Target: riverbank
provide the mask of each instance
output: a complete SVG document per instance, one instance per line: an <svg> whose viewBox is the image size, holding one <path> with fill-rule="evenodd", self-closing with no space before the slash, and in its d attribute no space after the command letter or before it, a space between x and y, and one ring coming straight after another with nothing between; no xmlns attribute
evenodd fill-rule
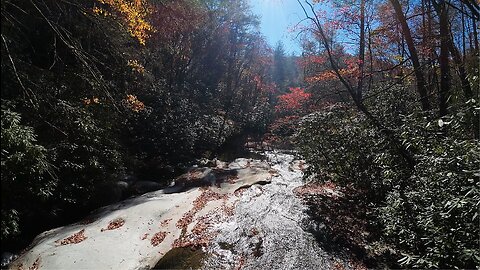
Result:
<svg viewBox="0 0 480 270"><path fill-rule="evenodd" d="M264 160L239 158L230 163L218 161L214 162L211 167L197 168L177 178L173 187L153 192L100 209L84 221L45 232L36 237L31 246L11 265L10 269L28 268L37 269L180 269L190 268L199 269L257 269L266 267L276 269L338 269L361 268L362 265L344 254L332 254L321 247L311 229L315 224L306 213L307 208L294 191L304 184L302 178L305 165L303 161L296 159L294 154L277 151L263 152Z"/></svg>
<svg viewBox="0 0 480 270"><path fill-rule="evenodd" d="M212 222L227 214L236 199L235 191L246 188L256 183L268 183L273 173L266 162L250 159L238 159L230 163L218 162L217 166L212 168L197 168L178 178L175 186L165 189L149 193L102 208L81 222L47 231L37 236L28 249L10 265L11 269L25 268L46 269L58 268L65 269L81 268L96 269L147 269L153 267L161 257L173 247L179 247L203 245L209 239L203 234L206 228L201 228L206 221Z"/></svg>

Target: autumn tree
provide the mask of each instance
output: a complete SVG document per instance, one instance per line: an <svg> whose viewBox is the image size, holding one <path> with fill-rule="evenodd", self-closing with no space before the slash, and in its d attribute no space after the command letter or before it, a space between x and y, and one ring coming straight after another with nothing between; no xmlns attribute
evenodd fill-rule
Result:
<svg viewBox="0 0 480 270"><path fill-rule="evenodd" d="M420 96L420 101L422 105L422 110L430 110L431 108L427 93L424 76L417 52L408 23L401 5L398 0L390 0L395 12L396 17L401 26L403 36L407 45L414 70L414 72L417 82L417 90Z"/></svg>
<svg viewBox="0 0 480 270"><path fill-rule="evenodd" d="M286 70L285 72L286 66L285 51L283 43L280 41L278 41L273 54L274 59L273 62L274 62L273 69L273 79L277 86L279 91L283 93L286 82Z"/></svg>
<svg viewBox="0 0 480 270"><path fill-rule="evenodd" d="M317 107L317 111L302 118L295 139L302 155L312 167L308 169L309 178L321 182L327 179L341 185L354 186L363 199L367 198L372 207L368 220L377 220L383 238L397 250L397 259L402 267L471 267L479 262L472 252L479 241L468 237L471 231L479 232L474 224L478 214L469 210L479 196L478 187L467 180L475 174L469 169L478 159L471 156L478 141L478 106L476 100L470 98L470 91L478 93L475 64L467 59L479 61L475 45L475 30L467 26L466 16L476 17L475 5L468 1L392 1L386 2L359 1L357 8L342 6L343 1L299 1L308 24L302 26L301 31L305 33L304 60L307 87L323 106ZM331 96L315 94L340 87L349 95L342 99L341 91L337 91L335 100ZM465 207L456 212L449 206L465 197ZM349 25L363 25L357 32L344 29ZM362 88L362 78L367 78L369 88ZM336 21L329 17L336 10L344 14L335 16ZM439 231L456 231L447 237ZM325 6L334 7L326 13ZM434 219L434 215L447 218ZM467 36L472 37L468 45ZM452 160L466 161L456 163Z"/></svg>
<svg viewBox="0 0 480 270"><path fill-rule="evenodd" d="M290 87L287 93L279 95L275 108L275 119L271 124L269 128L269 134L267 134L267 141L281 147L291 147L291 141L301 118L311 112L312 110L311 94L307 92L302 87Z"/></svg>
<svg viewBox="0 0 480 270"><path fill-rule="evenodd" d="M184 162L219 151L222 144L232 137L241 133L261 133L270 121L272 86L270 71L272 53L259 33L246 1L198 1L96 0L79 3L56 1L15 1L2 2L2 96L2 207L2 230L2 239L18 248L41 230L73 222L102 203L95 196L97 192L132 173L141 179L157 179L163 185L181 170ZM21 183L37 183L41 186L28 187ZM24 160L15 159L24 155Z"/></svg>

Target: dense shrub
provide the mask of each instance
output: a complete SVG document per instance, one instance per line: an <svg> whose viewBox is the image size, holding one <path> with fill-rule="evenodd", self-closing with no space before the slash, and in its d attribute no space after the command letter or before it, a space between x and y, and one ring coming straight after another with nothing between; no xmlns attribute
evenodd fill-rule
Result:
<svg viewBox="0 0 480 270"><path fill-rule="evenodd" d="M57 180L53 173L51 165L47 162L46 149L42 146L37 144L35 131L30 127L21 124L21 116L2 104L1 117L1 143L2 147L1 160L1 179L2 209L1 214L2 220L1 224L2 228L1 240L14 236L20 232L19 227L20 219L26 215L30 215L41 208L42 203L48 198L53 195Z"/></svg>
<svg viewBox="0 0 480 270"><path fill-rule="evenodd" d="M309 164L306 176L317 175L317 179L331 180L345 185L350 184L358 188L366 189L374 193L383 193L392 187L393 174L401 171L398 167L401 163L396 155L392 154L387 143L378 132L367 123L364 118L353 110L340 105L333 105L321 112L316 112L306 116L302 119L300 128L295 136L295 142L302 155Z"/></svg>
<svg viewBox="0 0 480 270"><path fill-rule="evenodd" d="M366 119L352 110L339 105L333 106L321 112L310 114L302 119L301 127L296 135L296 143L300 152L309 164L307 176L315 175L319 181L326 180L367 190L369 194L376 194L369 197L376 210L373 214L374 222L381 224L384 229L385 242L393 246L401 264L407 267L473 268L480 263L479 250L479 220L478 213L480 198L479 172L480 152L478 141L470 138L469 133L465 131L475 104L471 101L459 108L451 108L456 113L439 119L419 113L410 113L397 116L389 122L402 141L404 146L412 152L416 161L414 171L408 170L395 150L376 129L372 128ZM384 115L388 115L388 110L383 110Z"/></svg>
<svg viewBox="0 0 480 270"><path fill-rule="evenodd" d="M255 28L256 20L250 13L245 1L221 1L211 7L192 1L130 1L24 1L15 0L2 3L1 76L2 120L2 196L2 239L8 238L7 250L23 248L20 240L28 241L41 231L75 221L100 204L92 194L109 192L108 187L128 174L135 174L131 179L151 180L166 183L179 163L187 163L206 153L215 153L229 138L250 128L256 132L267 125L272 105L261 88L272 83L265 60L271 56L268 47Z"/></svg>
<svg viewBox="0 0 480 270"><path fill-rule="evenodd" d="M394 187L387 197L384 205L378 208L379 217L385 228L385 232L389 240L397 245L403 257L400 262L408 267L445 268L473 268L480 263L479 216L480 188L479 175L480 150L477 140L469 139L465 129L467 112L472 109L471 102L464 107L458 109L456 114L429 121L426 117L415 115L405 116L402 128L402 135L408 145L414 150L417 163L414 171L408 180L405 190L400 190L398 186ZM410 213L405 208L406 203L412 205L414 211ZM413 219L415 224L408 224ZM411 219L405 217L411 215Z"/></svg>

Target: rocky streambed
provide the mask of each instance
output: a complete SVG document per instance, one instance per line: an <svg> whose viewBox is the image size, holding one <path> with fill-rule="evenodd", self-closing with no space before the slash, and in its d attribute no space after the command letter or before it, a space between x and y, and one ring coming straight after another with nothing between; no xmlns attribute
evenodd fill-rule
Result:
<svg viewBox="0 0 480 270"><path fill-rule="evenodd" d="M309 232L316 226L305 213L305 207L301 200L294 194L294 189L303 185L302 176L305 165L303 161L295 159L295 155L279 152L266 152L265 154L271 167L276 173L272 176L270 184L262 186L253 186L245 191L237 201L234 214L226 221L215 226L219 233L206 250L208 255L203 268L208 269L334 269L350 268L350 263L346 260L327 253L320 248L313 235Z"/></svg>
<svg viewBox="0 0 480 270"><path fill-rule="evenodd" d="M295 159L294 155L277 151L264 152L264 160L239 158L230 163L217 162L211 167L193 169L177 179L173 187L144 194L100 209L83 221L45 232L37 236L29 248L10 265L10 269L197 269L318 269L351 267L346 259L336 257L322 250L309 230L313 226L305 212L305 207L292 190L302 185L304 162Z"/></svg>

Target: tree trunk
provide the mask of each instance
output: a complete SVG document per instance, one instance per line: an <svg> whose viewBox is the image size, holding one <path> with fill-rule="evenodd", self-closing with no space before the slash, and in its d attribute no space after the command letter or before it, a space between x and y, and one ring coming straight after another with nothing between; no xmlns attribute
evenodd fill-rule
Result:
<svg viewBox="0 0 480 270"><path fill-rule="evenodd" d="M306 2L310 7L314 16L313 18L309 16L304 6L300 0L296 0L302 8L305 14L305 16L313 22L317 28L319 36L326 50L331 67L337 77L344 86L353 100L356 107L359 111L363 113L373 126L378 129L398 152L405 162L408 168L413 171L415 167L416 161L413 154L405 146L398 137L394 130L389 128L369 111L362 100L358 100L356 97L356 93L354 87L341 74L337 63L334 59L331 48L319 19L315 13L312 5L308 2Z"/></svg>
<svg viewBox="0 0 480 270"><path fill-rule="evenodd" d="M475 98L469 81L467 77L467 71L466 71L464 59L457 48L454 43L453 38L451 31L450 32L448 43L450 52L453 57L454 62L458 71L459 78L461 82L463 91L464 92L465 100L469 100ZM473 125L473 132L474 138L478 139L480 136L480 119L479 115L470 114L469 118Z"/></svg>
<svg viewBox="0 0 480 270"><path fill-rule="evenodd" d="M398 22L400 23L405 40L409 51L413 66L417 84L417 90L420 96L420 100L423 110L426 111L431 109L430 103L428 99L427 91L425 83L424 75L421 69L417 51L415 47L411 32L400 4L398 0L389 0L394 8L397 18Z"/></svg>
<svg viewBox="0 0 480 270"><path fill-rule="evenodd" d="M461 16L462 34L462 57L463 59L461 60L465 61L466 51L466 38L465 34L466 34L465 24L465 20L464 5L465 4L461 3Z"/></svg>
<svg viewBox="0 0 480 270"><path fill-rule="evenodd" d="M440 116L445 116L448 112L448 102L450 95L450 77L449 54L449 45L450 35L449 31L448 10L446 5L445 0L440 0L438 4L433 0L433 3L439 17L440 39L440 54L439 58L440 72L440 80L439 103L439 112Z"/></svg>
<svg viewBox="0 0 480 270"><path fill-rule="evenodd" d="M458 70L458 74L462 85L462 87L464 94L466 100L473 98L473 93L469 82L467 78L467 73L465 68L465 64L459 51L455 45L454 43L451 35L449 35L448 45L449 49L450 52L453 57L454 62Z"/></svg>
<svg viewBox="0 0 480 270"><path fill-rule="evenodd" d="M365 0L361 0L360 9L360 25L359 58L359 71L357 87L357 94L356 98L359 100L362 100L363 85L364 71L365 49Z"/></svg>
<svg viewBox="0 0 480 270"><path fill-rule="evenodd" d="M479 50L479 45L477 29L476 20L473 16L472 18L473 28L473 41L476 54Z"/></svg>

